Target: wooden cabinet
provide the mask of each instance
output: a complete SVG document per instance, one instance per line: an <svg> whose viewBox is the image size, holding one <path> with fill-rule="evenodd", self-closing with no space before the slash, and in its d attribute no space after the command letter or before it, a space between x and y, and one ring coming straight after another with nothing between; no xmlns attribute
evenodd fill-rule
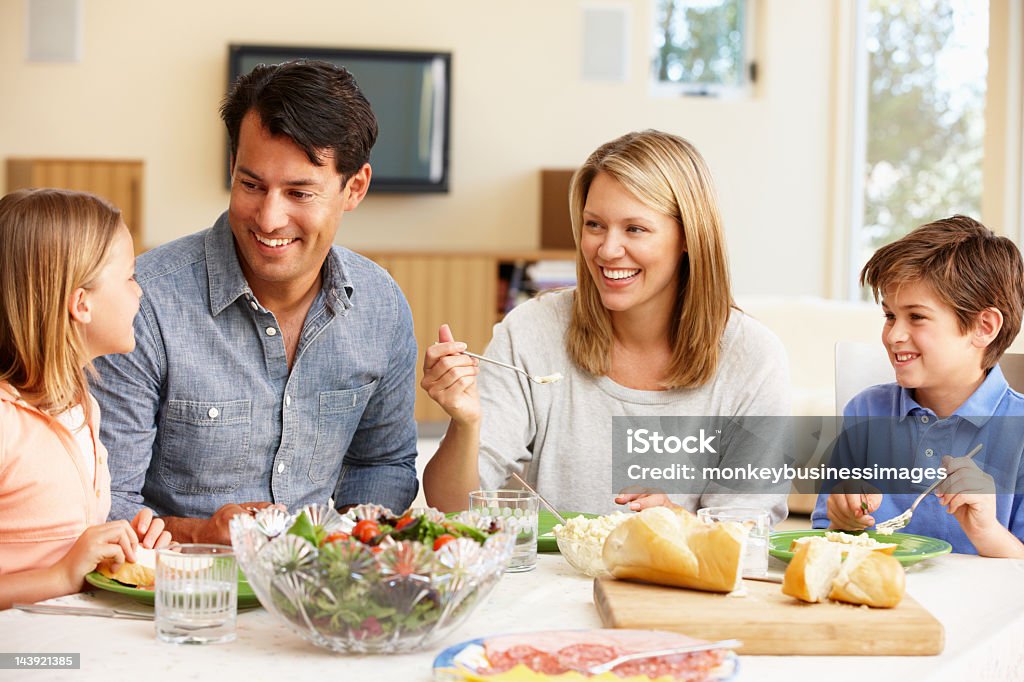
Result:
<svg viewBox="0 0 1024 682"><path fill-rule="evenodd" d="M50 187L90 192L109 200L122 211L122 216L134 239L136 252L143 252L143 162L138 160L47 159L23 159L13 158L7 160L7 192L30 187Z"/></svg>
<svg viewBox="0 0 1024 682"><path fill-rule="evenodd" d="M425 348L437 341L438 326L445 323L449 324L457 340L464 341L472 351L482 353L491 337L493 326L503 314L507 291L501 281L503 271L509 270L508 266L544 260L574 260L574 251L528 251L447 253L416 252L359 252L386 268L402 289L411 307L420 360L417 367L417 386L422 377L422 359ZM447 421L447 415L421 390L417 390L416 417L418 421Z"/></svg>

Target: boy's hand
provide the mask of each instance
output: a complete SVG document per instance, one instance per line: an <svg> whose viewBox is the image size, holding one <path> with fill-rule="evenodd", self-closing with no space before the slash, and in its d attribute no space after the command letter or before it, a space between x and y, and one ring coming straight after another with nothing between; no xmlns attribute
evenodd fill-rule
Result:
<svg viewBox="0 0 1024 682"><path fill-rule="evenodd" d="M624 493L617 496L614 500L616 504L625 505L632 511L640 511L651 507L662 506L674 509L679 508L663 493Z"/></svg>
<svg viewBox="0 0 1024 682"><path fill-rule="evenodd" d="M947 477L936 489L935 494L942 506L957 519L966 534L970 536L987 532L1000 525L996 516L996 491L993 477L984 472L971 460L964 457L954 458L946 455L942 460L942 465L947 471Z"/></svg>
<svg viewBox="0 0 1024 682"><path fill-rule="evenodd" d="M165 525L163 520L154 517L151 509L143 508L136 515L130 523L138 538L140 543L143 547L160 549L170 545L172 539L170 533L164 529Z"/></svg>
<svg viewBox="0 0 1024 682"><path fill-rule="evenodd" d="M831 523L829 528L841 530L860 530L875 525L875 520L872 515L880 506L883 498L882 494L875 488L859 482L844 482L834 487L827 501L827 515Z"/></svg>
<svg viewBox="0 0 1024 682"><path fill-rule="evenodd" d="M135 561L135 548L138 543L136 534L127 521L121 520L88 527L56 566L69 592L81 590L86 574L96 569L97 565L106 559L114 559L113 571L127 561Z"/></svg>

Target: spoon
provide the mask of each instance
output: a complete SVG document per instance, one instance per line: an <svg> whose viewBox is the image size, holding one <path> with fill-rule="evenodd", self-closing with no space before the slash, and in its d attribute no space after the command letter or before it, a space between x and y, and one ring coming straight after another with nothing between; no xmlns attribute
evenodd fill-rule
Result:
<svg viewBox="0 0 1024 682"><path fill-rule="evenodd" d="M548 384L560 381L563 377L561 373L556 373L544 376L536 376L528 373L524 369L467 351L462 351L465 355L506 368L520 373L528 378L532 381L538 384Z"/></svg>

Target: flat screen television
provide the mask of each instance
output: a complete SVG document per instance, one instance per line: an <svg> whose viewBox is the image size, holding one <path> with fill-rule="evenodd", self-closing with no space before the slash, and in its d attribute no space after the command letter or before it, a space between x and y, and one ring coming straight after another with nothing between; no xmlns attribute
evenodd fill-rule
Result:
<svg viewBox="0 0 1024 682"><path fill-rule="evenodd" d="M343 66L351 72L369 101L378 120L379 134L370 159L373 172L370 191L391 192L447 192L449 179L449 122L451 53L435 52L347 49L253 45L231 45L229 49L229 88L239 76L249 72L258 64L274 64L296 59L316 59Z"/></svg>

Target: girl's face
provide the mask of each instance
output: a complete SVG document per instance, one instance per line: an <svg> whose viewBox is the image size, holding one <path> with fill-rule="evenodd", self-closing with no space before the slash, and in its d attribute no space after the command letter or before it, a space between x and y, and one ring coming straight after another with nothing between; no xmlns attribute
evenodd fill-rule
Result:
<svg viewBox="0 0 1024 682"><path fill-rule="evenodd" d="M112 243L106 259L97 276L84 292L80 304L87 312L86 317L78 318L83 326L87 352L90 360L103 355L130 352L135 348L133 321L138 311L142 291L134 278L135 260L132 238L126 226L122 223Z"/></svg>
<svg viewBox="0 0 1024 682"><path fill-rule="evenodd" d="M584 208L580 247L591 276L596 284L604 306L614 313L641 313L646 318L670 315L677 295L680 262L686 248L682 227L675 219L647 206L639 200L610 175L600 171L592 180Z"/></svg>

